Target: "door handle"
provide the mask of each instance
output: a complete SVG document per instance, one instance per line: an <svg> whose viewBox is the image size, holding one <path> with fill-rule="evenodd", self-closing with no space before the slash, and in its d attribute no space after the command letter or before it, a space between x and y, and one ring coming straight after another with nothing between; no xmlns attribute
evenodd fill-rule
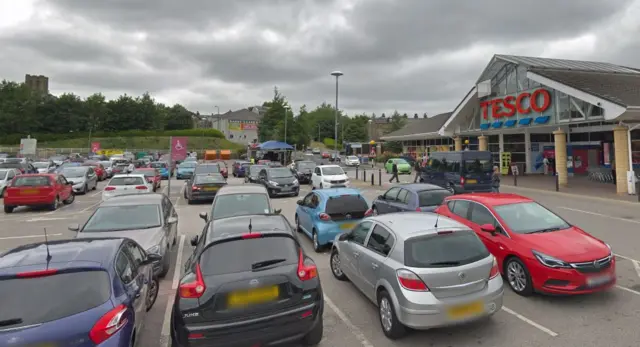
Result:
<svg viewBox="0 0 640 347"><path fill-rule="evenodd" d="M380 266L378 264L374 263L372 263L372 267L374 270L378 268Z"/></svg>
<svg viewBox="0 0 640 347"><path fill-rule="evenodd" d="M354 252L354 256L355 258L359 257L360 253L358 252Z"/></svg>

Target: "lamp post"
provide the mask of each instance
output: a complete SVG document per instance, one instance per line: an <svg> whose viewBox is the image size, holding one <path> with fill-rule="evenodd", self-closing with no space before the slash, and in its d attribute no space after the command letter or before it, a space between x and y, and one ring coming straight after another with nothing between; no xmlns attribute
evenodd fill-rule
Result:
<svg viewBox="0 0 640 347"><path fill-rule="evenodd" d="M339 111L338 104L339 80L339 77L343 75L343 73L339 71L333 71L330 75L335 76L336 80L336 85L335 90L336 94L335 111L335 127L334 132L335 130L334 139L334 152L338 152L337 148L338 140L338 109Z"/></svg>
<svg viewBox="0 0 640 347"><path fill-rule="evenodd" d="M287 143L287 123L288 113L291 109L290 106L286 105L285 107L284 105L284 142Z"/></svg>

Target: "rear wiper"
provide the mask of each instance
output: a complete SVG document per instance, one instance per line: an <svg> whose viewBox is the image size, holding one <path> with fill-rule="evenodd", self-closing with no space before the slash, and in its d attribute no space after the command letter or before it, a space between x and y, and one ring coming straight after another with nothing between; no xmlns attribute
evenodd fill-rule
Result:
<svg viewBox="0 0 640 347"><path fill-rule="evenodd" d="M267 260L254 263L251 266L252 270L255 270L259 269L272 265L286 261L286 259L274 259L270 260Z"/></svg>
<svg viewBox="0 0 640 347"><path fill-rule="evenodd" d="M11 318L13 319L9 319L0 321L0 327L10 326L13 325L20 324L24 321L23 320L22 318Z"/></svg>
<svg viewBox="0 0 640 347"><path fill-rule="evenodd" d="M560 230L560 228L556 227L552 228L550 228L538 230L528 232L525 234L542 233L556 231Z"/></svg>
<svg viewBox="0 0 640 347"><path fill-rule="evenodd" d="M430 263L430 265L437 266L455 266L460 265L460 262L454 261L441 261L443 262L438 262Z"/></svg>

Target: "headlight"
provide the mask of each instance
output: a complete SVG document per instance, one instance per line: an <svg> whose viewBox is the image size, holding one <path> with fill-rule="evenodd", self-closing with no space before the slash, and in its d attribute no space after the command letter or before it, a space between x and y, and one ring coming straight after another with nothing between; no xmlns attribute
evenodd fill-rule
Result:
<svg viewBox="0 0 640 347"><path fill-rule="evenodd" d="M299 183L299 182L296 178L293 182L294 185L298 185Z"/></svg>
<svg viewBox="0 0 640 347"><path fill-rule="evenodd" d="M570 264L566 262L551 256L542 253L534 250L531 251L541 264L542 263L545 266L552 268L572 268Z"/></svg>
<svg viewBox="0 0 640 347"><path fill-rule="evenodd" d="M610 252L610 254L614 253L612 251L612 247L607 243L604 244L608 247L608 248Z"/></svg>
<svg viewBox="0 0 640 347"><path fill-rule="evenodd" d="M269 184L274 186L278 186L278 183L273 181L268 181Z"/></svg>

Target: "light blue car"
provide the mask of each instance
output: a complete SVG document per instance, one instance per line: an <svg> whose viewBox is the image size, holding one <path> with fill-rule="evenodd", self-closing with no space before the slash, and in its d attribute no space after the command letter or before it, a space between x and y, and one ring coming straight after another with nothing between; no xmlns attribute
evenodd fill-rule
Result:
<svg viewBox="0 0 640 347"><path fill-rule="evenodd" d="M178 165L176 173L176 178L179 179L187 179L192 177L194 173L195 169L197 165L197 161L186 161Z"/></svg>
<svg viewBox="0 0 640 347"><path fill-rule="evenodd" d="M337 235L350 230L362 219L372 213L369 204L361 194L359 190L350 188L333 188L329 189L315 190L308 194L301 200L296 201L298 205L295 217L297 230L302 232L308 236L313 240L313 247L316 252L321 252L325 246L331 244Z"/></svg>
<svg viewBox="0 0 640 347"><path fill-rule="evenodd" d="M161 161L157 161L159 162L154 162L150 163L150 167L153 168L157 169L160 173L161 179L169 179L172 175L172 173L169 168L169 164L167 162Z"/></svg>

